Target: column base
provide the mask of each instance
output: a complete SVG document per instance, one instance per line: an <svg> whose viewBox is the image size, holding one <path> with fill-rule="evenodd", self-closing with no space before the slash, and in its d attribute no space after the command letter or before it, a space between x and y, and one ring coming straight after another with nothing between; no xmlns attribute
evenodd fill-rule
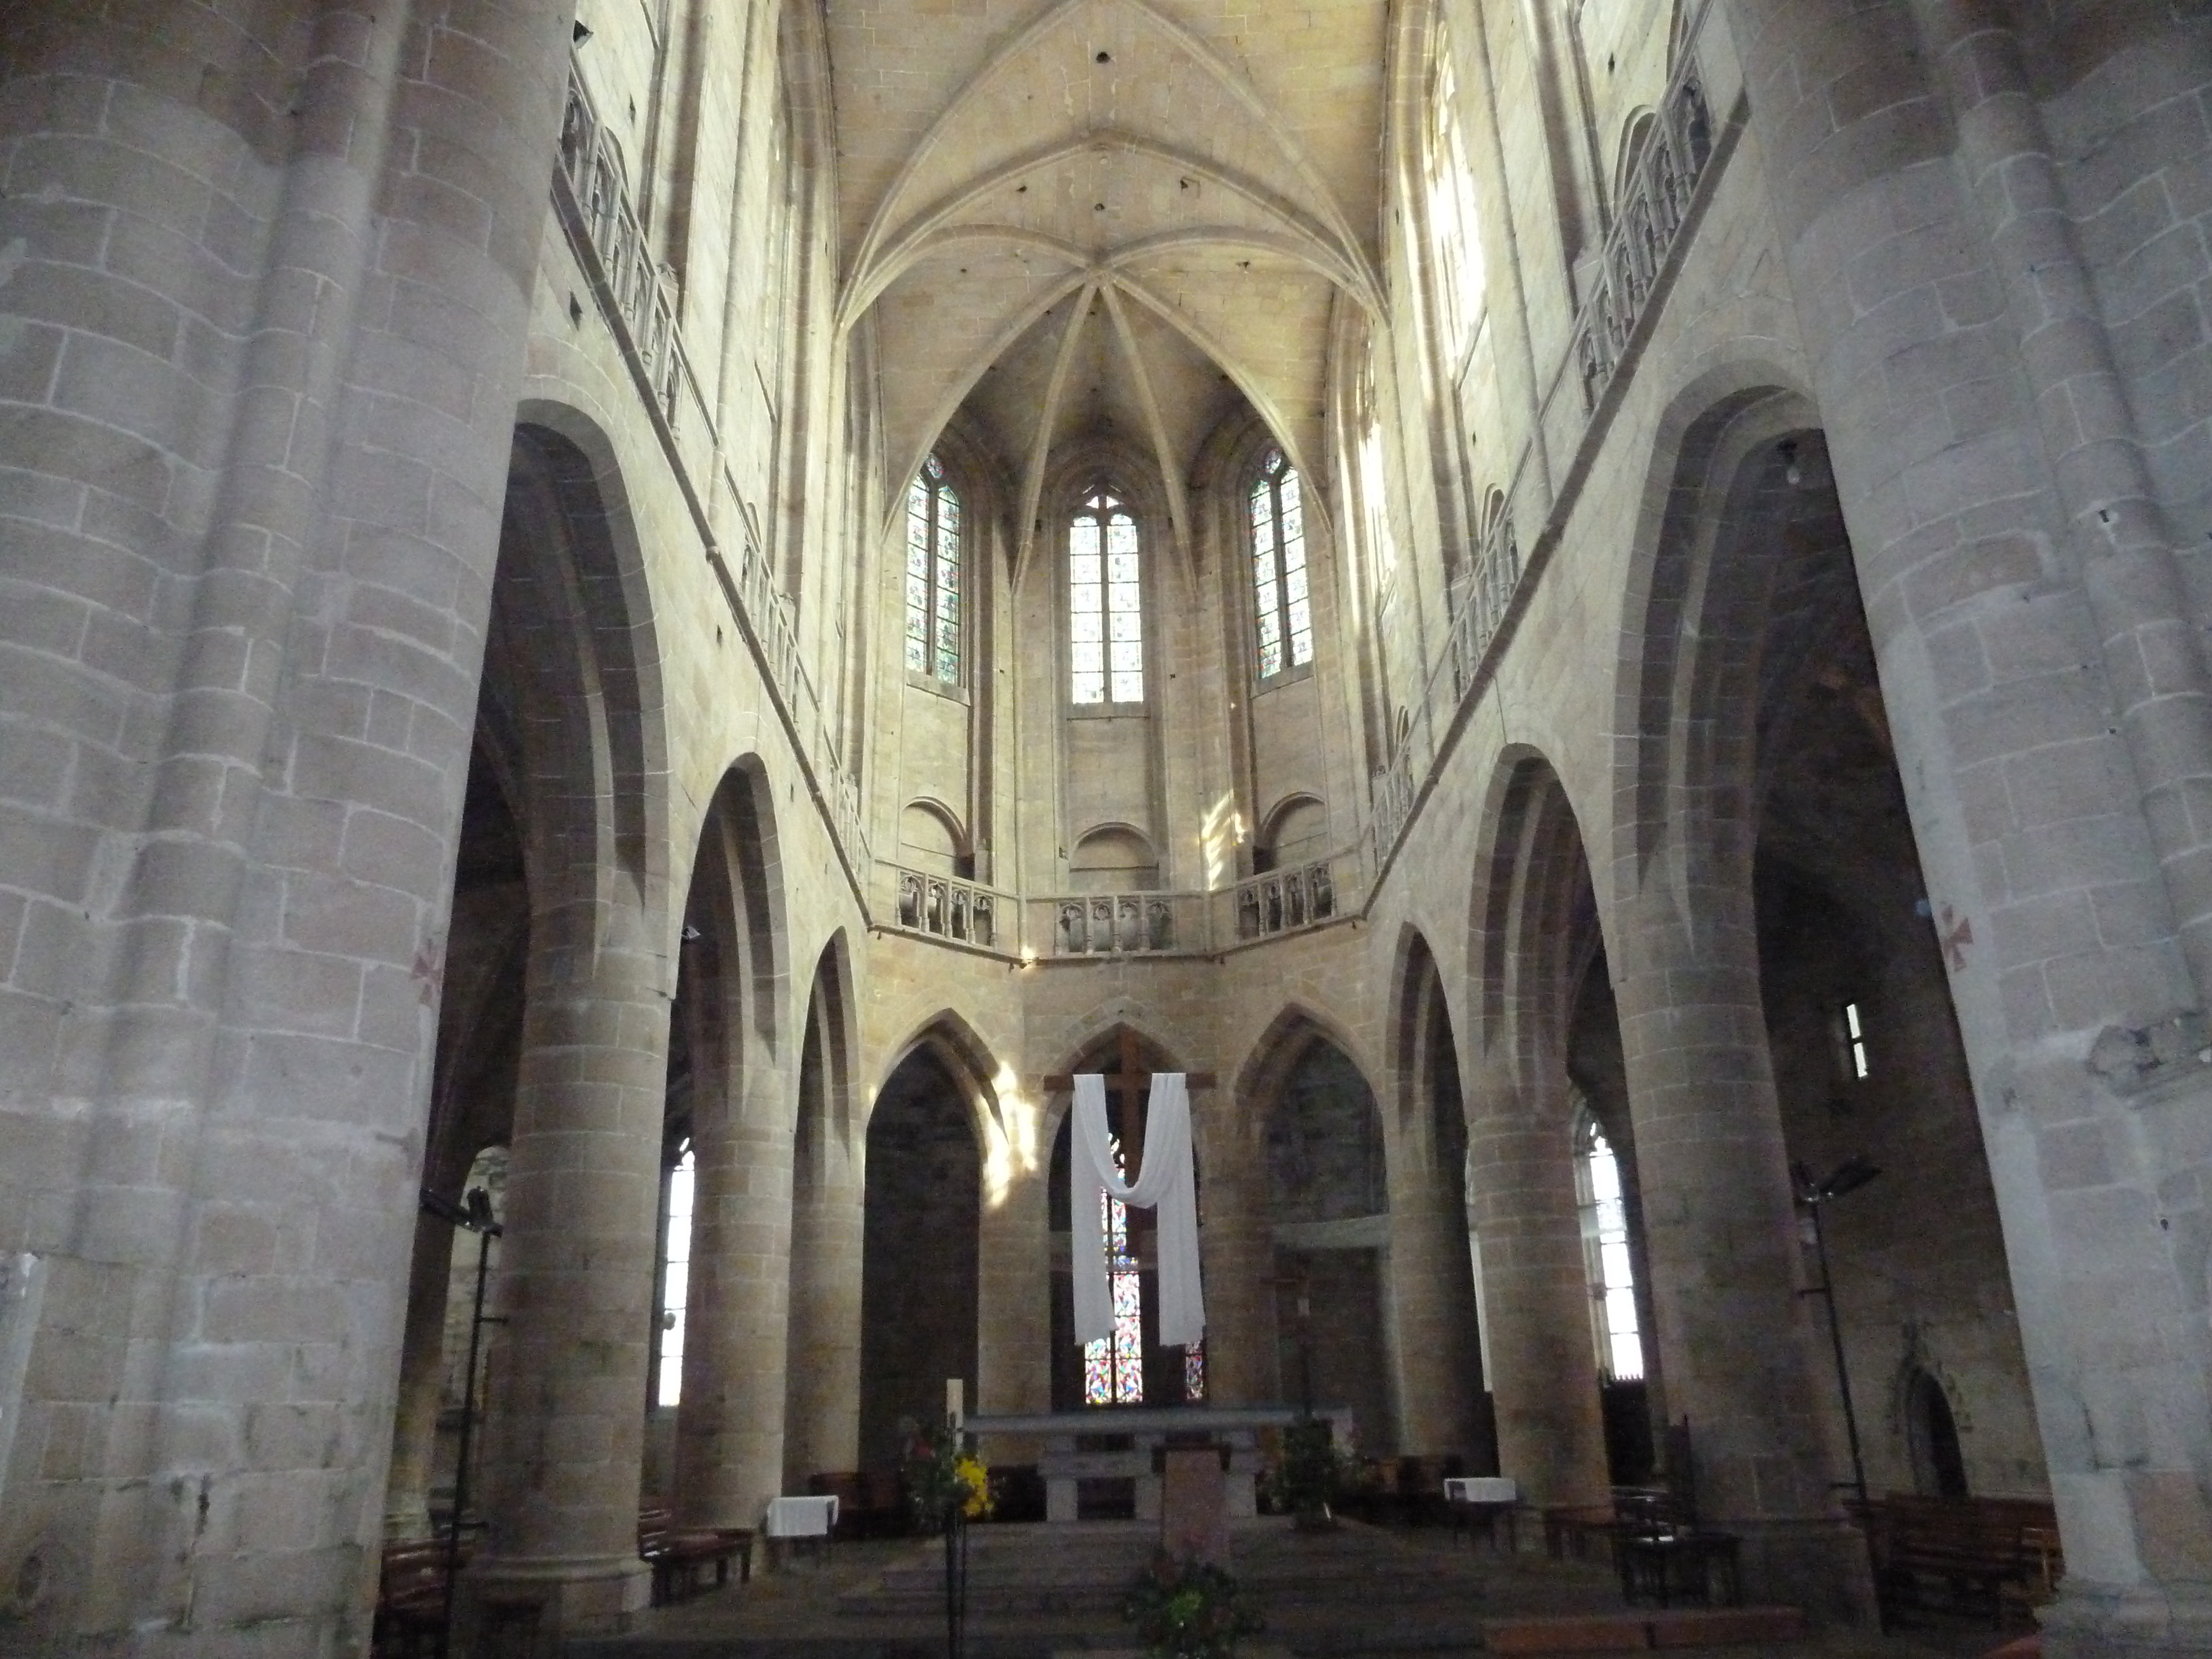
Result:
<svg viewBox="0 0 2212 1659"><path fill-rule="evenodd" d="M632 1556L484 1559L464 1571L458 1595L457 1623L470 1651L496 1648L495 1637L503 1632L529 1636L545 1652L572 1634L617 1632L626 1626L631 1615L651 1605L651 1568L641 1559Z"/></svg>
<svg viewBox="0 0 2212 1659"><path fill-rule="evenodd" d="M1720 1518L1706 1524L1740 1537L1741 1579L1747 1602L1799 1607L1813 1626L1875 1629L1880 1621L1873 1575L1864 1534L1841 1519L1827 1517L1784 1518Z"/></svg>
<svg viewBox="0 0 2212 1659"><path fill-rule="evenodd" d="M2069 1583L2063 1587L2057 1601L2039 1612L2045 1659L2166 1659L2170 1656L2212 1656L2212 1584L2173 1588L2113 1588Z"/></svg>

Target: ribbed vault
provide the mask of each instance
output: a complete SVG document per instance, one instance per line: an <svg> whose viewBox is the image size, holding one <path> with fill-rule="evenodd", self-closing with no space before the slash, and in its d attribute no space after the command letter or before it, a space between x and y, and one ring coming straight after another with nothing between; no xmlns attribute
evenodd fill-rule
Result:
<svg viewBox="0 0 2212 1659"><path fill-rule="evenodd" d="M1259 411L1301 465L1318 462L1334 307L1380 308L1374 250L1385 5L1380 0L1309 11L1260 9L1205 0L1053 0L1010 11L990 0L931 15L923 42L912 19L876 6L832 8L845 259L841 325L874 327L892 495L963 404L1023 491L1026 527L1054 447L1110 433L1157 459L1180 540L1188 532L1182 485L1204 436L1243 400Z"/></svg>

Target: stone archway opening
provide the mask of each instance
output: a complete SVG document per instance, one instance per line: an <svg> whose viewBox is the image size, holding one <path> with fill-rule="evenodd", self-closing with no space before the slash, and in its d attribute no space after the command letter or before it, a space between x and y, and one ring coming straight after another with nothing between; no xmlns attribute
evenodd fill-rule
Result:
<svg viewBox="0 0 2212 1659"><path fill-rule="evenodd" d="M1273 1242L1279 1374L1291 1402L1317 1409L1351 1407L1358 1449L1370 1456L1396 1452L1401 1437L1389 1364L1387 1257L1390 1238L1389 1176L1382 1115L1365 1079L1342 1050L1319 1032L1310 1032L1286 1067L1267 1115L1264 1147L1268 1212Z"/></svg>
<svg viewBox="0 0 2212 1659"><path fill-rule="evenodd" d="M933 1424L944 1412L946 1379L961 1378L971 1405L978 1396L979 1238L982 1195L981 1160L967 1089L933 1048L925 1042L908 1053L880 1090L867 1127L861 1295L860 1464L864 1472L896 1469L913 1426Z"/></svg>

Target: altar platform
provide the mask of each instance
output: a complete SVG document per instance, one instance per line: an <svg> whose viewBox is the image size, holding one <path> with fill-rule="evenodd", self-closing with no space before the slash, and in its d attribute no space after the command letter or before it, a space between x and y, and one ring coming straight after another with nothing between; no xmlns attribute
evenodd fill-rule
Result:
<svg viewBox="0 0 2212 1659"><path fill-rule="evenodd" d="M1231 1524L1231 1567L1268 1623L1246 1649L1250 1659L1323 1659L1323 1656L1450 1656L1486 1652L1649 1652L1650 1613L1624 1610L1614 1576L1604 1565L1492 1553L1438 1529L1383 1529L1348 1522L1332 1533L1298 1533L1280 1518L1256 1517ZM940 1543L909 1540L841 1545L828 1557L640 1616L625 1634L570 1640L562 1659L940 1659L945 1652ZM1119 1612L1125 1587L1155 1544L1157 1526L1126 1522L981 1526L972 1529L967 1659L1109 1658L1133 1646ZM1684 1609L1666 1650L1686 1659L1785 1656L1791 1659L1975 1659L1998 1644L1986 1630L1880 1638L1866 1632L1792 1639L1757 1638L1755 1616L1778 1610L1742 1609L1726 1645L1696 1645L1693 1638L1723 1630L1727 1620L1699 1626Z"/></svg>

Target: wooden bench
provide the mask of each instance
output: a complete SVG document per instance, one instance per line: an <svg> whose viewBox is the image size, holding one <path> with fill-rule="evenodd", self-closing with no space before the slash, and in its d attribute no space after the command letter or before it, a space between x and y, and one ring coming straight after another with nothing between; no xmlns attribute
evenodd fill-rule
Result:
<svg viewBox="0 0 2212 1659"><path fill-rule="evenodd" d="M1948 1611L1986 1614L1994 1626L2002 1625L2007 1607L2038 1606L2053 1595L2063 1568L2052 1505L2041 1500L2001 1498L1942 1499L1891 1494L1853 1510L1866 1533L1885 1625L1900 1611L1940 1605Z"/></svg>
<svg viewBox="0 0 2212 1659"><path fill-rule="evenodd" d="M732 1561L738 1563L740 1583L749 1582L754 1533L747 1528L680 1528L673 1526L671 1510L657 1508L641 1510L639 1523L639 1554L653 1570L653 1604L667 1605L727 1583ZM711 1586L701 1583L701 1571L710 1565L714 1570Z"/></svg>
<svg viewBox="0 0 2212 1659"><path fill-rule="evenodd" d="M372 1635L373 1651L381 1659L416 1659L433 1652L446 1614L447 1544L439 1540L393 1543L384 1547ZM461 1559L465 1564L468 1555L465 1546Z"/></svg>

